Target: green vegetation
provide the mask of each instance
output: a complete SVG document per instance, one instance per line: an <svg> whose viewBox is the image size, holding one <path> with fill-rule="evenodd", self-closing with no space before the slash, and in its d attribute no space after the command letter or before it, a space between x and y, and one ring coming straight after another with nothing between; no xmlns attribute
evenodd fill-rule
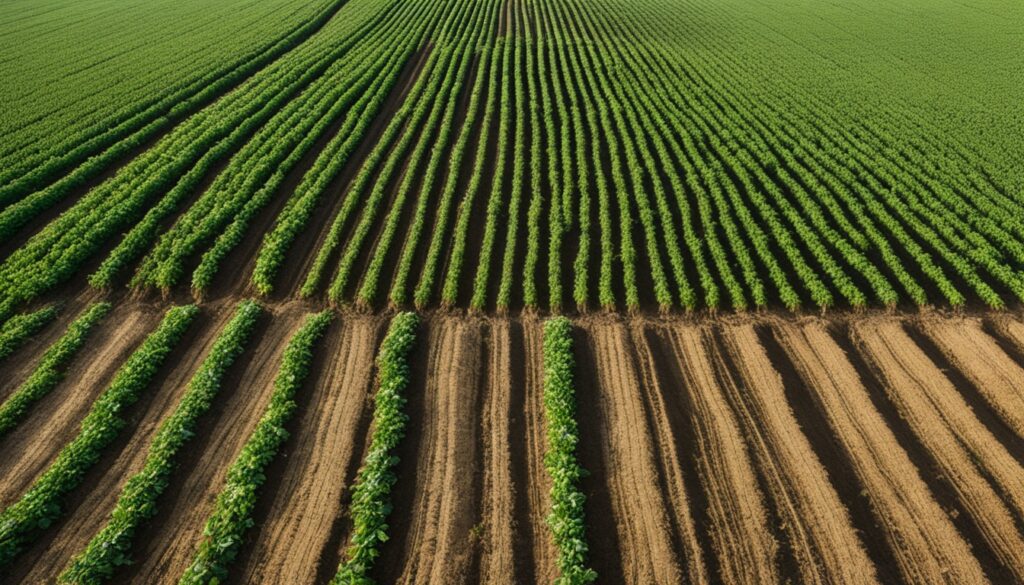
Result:
<svg viewBox="0 0 1024 585"><path fill-rule="evenodd" d="M587 566L588 550L584 510L585 496L578 487L579 481L586 473L577 461L577 446L580 440L576 416L576 394L573 377L574 361L572 350L572 325L568 319L560 317L545 322L543 347L544 361L544 403L547 428L547 446L544 457L545 467L552 481L551 497L552 509L547 521L559 552L558 562L560 575L555 581L560 585L584 584L595 581L598 574Z"/></svg>
<svg viewBox="0 0 1024 585"><path fill-rule="evenodd" d="M332 314L326 311L308 317L286 348L269 403L262 417L237 458L228 471L225 485L218 496L211 514L205 525L203 538L195 558L180 580L181 584L213 584L222 582L228 574L228 569L237 554L246 530L254 524L252 517L260 487L266 479L265 470L275 457L288 436L285 426L297 409L294 397L308 375L313 356L314 345L321 338L332 318Z"/></svg>
<svg viewBox="0 0 1024 585"><path fill-rule="evenodd" d="M373 583L369 574L380 551L380 546L389 539L387 519L392 510L391 491L397 479L393 469L399 461L394 452L405 434L405 428L408 417L403 410L406 400L404 393L411 379L410 354L416 339L416 332L419 321L415 313L400 313L393 318L387 334L379 350L376 362L378 370L378 390L374 398L373 426L370 446L353 488L350 513L353 523L350 542L332 583L336 585Z"/></svg>
<svg viewBox="0 0 1024 585"><path fill-rule="evenodd" d="M62 498L80 484L86 473L99 459L105 448L109 446L128 423L125 410L139 399L198 312L198 308L192 305L171 308L156 330L148 336L119 369L109 386L97 399L81 424L79 435L62 449L55 460L24 495L0 514L0 567L8 566L18 554L43 531L63 515Z"/></svg>
<svg viewBox="0 0 1024 585"><path fill-rule="evenodd" d="M35 38L31 32L66 12L68 33L84 34L105 23L117 34L67 49L82 65L38 57L0 61L1 80L27 75L39 85L0 84L0 99L14 108L0 120L0 235L14 249L0 263L0 321L97 262L89 284L102 290L123 284L168 292L186 286L200 299L221 281L266 295L304 296L363 307L462 306L478 311L589 309L652 311L815 309L974 304L996 308L1024 301L1024 147L1017 32L1024 23L1024 9L1014 3L902 0L825 5L815 0L750 4L736 0L560 0L514 3L491 0L273 0L257 5L232 0L202 11L195 0L104 15L58 0L52 14L26 6L0 8L1 47L15 53L63 45L56 26ZM49 224L24 228L64 201ZM175 41L188 47L180 56L169 49ZM131 31L112 25L136 18ZM123 82L102 84L104 74Z"/></svg>
<svg viewBox="0 0 1024 585"><path fill-rule="evenodd" d="M91 306L69 325L64 335L49 347L32 373L0 406L0 439L10 432L28 413L31 407L54 388L64 378L66 366L85 344L89 334L97 323L107 315L111 307L110 303L97 303Z"/></svg>
<svg viewBox="0 0 1024 585"><path fill-rule="evenodd" d="M56 307L49 306L32 313L17 315L7 320L0 329L0 360L10 355L55 318L58 312Z"/></svg>
<svg viewBox="0 0 1024 585"><path fill-rule="evenodd" d="M7 57L0 66L0 78L19 81L0 85L0 98L5 110L0 119L0 207L25 199L29 205L11 207L0 214L0 239L7 239L22 222L58 201L118 161L289 50L326 22L340 4L335 1L270 0L257 6L238 0L230 0L211 7L200 0L158 0L141 5L124 4L111 11L107 3L97 0L74 2L62 0L41 5L4 8L3 15L11 19L4 25L2 51Z"/></svg>
<svg viewBox="0 0 1024 585"><path fill-rule="evenodd" d="M57 579L62 583L102 583L110 579L117 567L132 563L131 548L136 531L156 513L159 498L168 485L177 457L195 435L201 417L211 408L221 388L227 371L243 351L261 312L259 305L251 301L243 301L237 308L234 316L221 332L207 356L196 371L175 410L161 425L149 449L143 468L126 482L107 523L92 539L83 551L74 558Z"/></svg>

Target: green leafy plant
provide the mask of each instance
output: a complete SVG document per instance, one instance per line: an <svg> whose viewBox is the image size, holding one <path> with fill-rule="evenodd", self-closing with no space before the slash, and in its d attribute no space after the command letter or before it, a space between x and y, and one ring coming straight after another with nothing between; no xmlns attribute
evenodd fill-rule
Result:
<svg viewBox="0 0 1024 585"><path fill-rule="evenodd" d="M415 314L406 312L395 316L377 355L378 379L379 388L374 398L373 429L370 446L353 488L351 510L353 526L350 542L338 570L331 583L335 585L367 585L374 582L369 576L382 543L389 539L387 519L392 509L391 490L397 479L394 469L399 460L393 453L404 436L408 417L403 410L406 400L404 392L410 382L411 372L409 357L414 344L419 320Z"/></svg>
<svg viewBox="0 0 1024 585"><path fill-rule="evenodd" d="M171 308L157 329L151 333L119 369L109 386L98 398L81 424L79 433L73 441L62 449L53 463L34 483L27 493L0 514L0 567L6 566L34 539L63 515L63 497L80 484L86 473L99 459L104 449L110 445L128 423L125 414L126 408L136 402L144 390L149 386L157 372L198 312L198 308L192 305Z"/></svg>
<svg viewBox="0 0 1024 585"><path fill-rule="evenodd" d="M220 333L209 353L196 371L173 414L162 423L149 449L143 468L126 482L107 523L92 539L83 551L74 558L58 578L59 583L101 584L112 576L117 567L131 563L131 546L137 530L157 512L158 500L168 485L177 458L195 434L200 419L212 406L228 370L242 352L255 327L261 308L254 301L241 301L231 320Z"/></svg>
<svg viewBox="0 0 1024 585"><path fill-rule="evenodd" d="M228 472L224 487L219 494L204 529L204 535L195 558L180 579L180 584L214 584L223 582L243 540L245 531L255 524L252 516L259 493L259 489L266 479L265 471L289 436L285 426L297 409L294 397L308 375L313 356L314 345L321 338L332 318L332 313L325 311L309 317L288 343L276 378L270 401L262 417Z"/></svg>
<svg viewBox="0 0 1024 585"><path fill-rule="evenodd" d="M559 555L558 563L561 574L555 582L560 585L573 585L593 582L597 576L596 572L587 566L588 548L584 510L585 496L578 487L579 480L587 473L578 463L576 451L579 440L573 372L574 364L570 321L562 316L547 321L544 326L543 354L544 358L544 402L547 427L547 447L544 458L545 467L552 481L551 497L552 509L547 518Z"/></svg>
<svg viewBox="0 0 1024 585"><path fill-rule="evenodd" d="M26 341L38 332L55 318L58 312L55 307L50 306L31 313L17 315L7 320L0 329L0 359L6 358L16 350Z"/></svg>
<svg viewBox="0 0 1024 585"><path fill-rule="evenodd" d="M47 350L33 372L0 407L0 437L5 436L27 415L32 405L53 389L64 378L64 368L83 346L94 326L110 311L111 305L107 303L96 303L69 325L64 335Z"/></svg>

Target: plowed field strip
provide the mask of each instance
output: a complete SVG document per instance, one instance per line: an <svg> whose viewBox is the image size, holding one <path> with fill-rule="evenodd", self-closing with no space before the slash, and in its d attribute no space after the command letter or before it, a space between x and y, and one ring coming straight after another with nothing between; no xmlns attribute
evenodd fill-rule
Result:
<svg viewBox="0 0 1024 585"><path fill-rule="evenodd" d="M946 480L954 485L964 506L1003 565L1010 569L1017 580L1024 580L1024 542L1013 518L1024 518L1024 470L977 418L957 391L906 333L897 321L880 319L855 324L853 329L855 338L884 381L887 394L940 466Z"/></svg>
<svg viewBox="0 0 1024 585"><path fill-rule="evenodd" d="M701 330L696 327L680 326L671 328L668 334L673 355L682 374L677 392L684 394L689 404L689 424L693 427L698 448L697 463L705 492L708 496L713 523L711 533L719 559L721 578L728 583L768 583L781 581L777 563L778 544L768 525L768 517L755 472L735 415L726 400L704 346Z"/></svg>
<svg viewBox="0 0 1024 585"><path fill-rule="evenodd" d="M534 542L531 538L527 493L530 467L539 467L528 462L529 450L526 443L525 427L526 411L523 369L525 357L522 352L521 331L517 331L518 341L515 346L509 321L496 321L490 325L488 377L483 412L485 473L483 486L481 533L483 548L480 570L480 581L486 583L529 583L535 581L532 549L537 546L548 548L549 538Z"/></svg>
<svg viewBox="0 0 1024 585"><path fill-rule="evenodd" d="M107 316L90 338L87 345L72 361L64 380L34 406L26 419L0 442L0 449L4 454L0 459L0 509L5 508L22 495L34 481L53 461L59 452L77 433L81 422L100 393L105 389L117 370L159 320L160 314L135 306L122 306Z"/></svg>
<svg viewBox="0 0 1024 585"><path fill-rule="evenodd" d="M731 361L741 376L726 388L758 466L768 485L771 497L799 569L799 579L806 583L877 583L875 569L851 522L849 513L829 480L829 476L800 427L786 396L782 378L773 367L763 345L746 335L729 338L728 357L719 354L715 357L721 361ZM736 344L742 338L744 345Z"/></svg>
<svg viewBox="0 0 1024 585"><path fill-rule="evenodd" d="M399 483L413 484L411 503L396 497L392 525L402 527L403 537L394 541L395 546L388 546L380 562L381 582L398 583L470 583L476 578L472 573L474 557L479 553L479 543L473 539L473 530L478 517L480 502L475 501L476 487L482 476L478 469L482 459L476 434L480 431L477 394L480 390L480 324L453 318L438 325L429 337L430 367L421 409L408 408L410 420L408 434L420 434L420 445L416 459L403 459L398 469Z"/></svg>
<svg viewBox="0 0 1024 585"><path fill-rule="evenodd" d="M75 298L66 303L53 321L36 334L30 337L24 344L3 360L0 369L3 374L0 378L0 403L6 401L32 373L38 365L39 361L50 346L64 335L68 326L91 305L87 300ZM93 338L91 348L95 352L99 347L99 337ZM108 331L111 326L109 323L106 327L97 326L94 332ZM122 308L121 314L127 314L127 308ZM91 353L84 348L80 354Z"/></svg>
<svg viewBox="0 0 1024 585"><path fill-rule="evenodd" d="M347 497L364 449L364 439L369 426L369 395L373 379L373 362L381 325L376 319L355 317L334 325L326 338L313 370L311 384L312 390L306 404L299 405L304 410L286 452L286 463L272 498L266 518L253 536L253 545L240 559L237 569L243 583L312 583L316 581L318 564L322 558L331 558L332 554L324 554L335 534L334 526L345 513L344 501Z"/></svg>
<svg viewBox="0 0 1024 585"><path fill-rule="evenodd" d="M578 387L584 390L577 398L580 406L582 464L602 482L610 500L610 509L597 508L596 516L609 513L614 520L619 549L607 552L611 555L605 559L599 543L592 552L595 571L605 579L618 582L614 573L602 569L603 563L619 563L610 571L621 571L623 583L679 582L683 578L682 565L683 552L674 546L668 514L672 508L660 486L656 440L644 405L638 368L632 353L629 333L625 326L618 322L610 325L598 324L588 329L586 339L576 347L582 358L577 363ZM589 462L602 458L603 471L597 471ZM586 413L594 407L600 412L597 419ZM598 425L599 433L594 433L594 425ZM591 530L596 534L602 534L601 530Z"/></svg>
<svg viewBox="0 0 1024 585"><path fill-rule="evenodd" d="M993 319L997 329L1014 347L1018 356L1024 355L1024 323L1019 320L1008 317Z"/></svg>
<svg viewBox="0 0 1024 585"><path fill-rule="evenodd" d="M885 531L904 579L916 583L960 582L983 583L986 579L979 563L973 556L969 547L932 496L917 470L876 408L854 369L841 350L822 327L815 323L803 326L779 323L775 329L780 341L797 370L812 390L831 427L867 492L879 523ZM742 344L756 343L756 334L750 326L732 330L734 337Z"/></svg>
<svg viewBox="0 0 1024 585"><path fill-rule="evenodd" d="M973 385L1003 421L1020 439L1024 440L1024 368L1017 364L999 347L998 343L986 334L978 321L970 319L926 319L921 321L923 329L954 365Z"/></svg>

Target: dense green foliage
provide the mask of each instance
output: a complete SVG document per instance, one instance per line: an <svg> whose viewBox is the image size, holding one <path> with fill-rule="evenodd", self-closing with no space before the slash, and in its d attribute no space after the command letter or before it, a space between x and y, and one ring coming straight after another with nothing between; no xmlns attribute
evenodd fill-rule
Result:
<svg viewBox="0 0 1024 585"><path fill-rule="evenodd" d="M252 301L243 301L238 307L232 319L219 334L210 351L196 371L175 410L161 425L149 448L145 462L141 470L126 481L106 525L95 535L83 551L76 556L58 578L61 583L96 584L105 582L112 576L116 568L131 563L131 547L136 531L156 513L159 498L168 485L177 458L195 435L200 418L211 408L221 388L227 371L244 349L261 312L259 305Z"/></svg>
<svg viewBox="0 0 1024 585"><path fill-rule="evenodd" d="M0 239L5 239L36 213L54 204L110 166L296 45L334 13L337 1L274 0L254 6L237 1L222 2L212 7L198 0L175 2L159 0L141 5L125 4L112 13L104 10L103 2L94 1L49 3L48 10L4 9L5 17L18 10L18 18L3 30L3 54L11 57L0 64L0 77L19 80L17 84L0 85L0 99L5 105L0 121L0 169L0 205L8 205L31 194L23 206L13 206L0 214ZM64 26L45 26L58 21Z"/></svg>
<svg viewBox="0 0 1024 585"><path fill-rule="evenodd" d="M55 307L50 306L31 313L17 315L7 320L0 328L0 359L6 358L15 351L31 337L37 333L54 319L58 312Z"/></svg>
<svg viewBox="0 0 1024 585"><path fill-rule="evenodd" d="M335 585L369 585L374 582L369 575L380 552L381 545L389 539L387 519L392 510L391 491L397 479L394 469L399 460L394 452L404 436L408 417L403 410L406 400L404 393L411 380L410 354L415 343L419 318L413 313L400 313L393 318L390 327L377 355L378 387L374 402L371 443L353 488L350 513L353 523L349 546L331 583Z"/></svg>
<svg viewBox="0 0 1024 585"><path fill-rule="evenodd" d="M560 0L510 3L497 0L275 0L255 5L232 0L206 12L193 0L103 15L57 0L55 15L24 6L0 7L0 26L29 48L0 42L17 53L65 44L53 29L32 39L33 25L67 12L69 33L137 17L139 28L73 47L82 62L34 57L30 86L0 82L0 98L15 113L0 119L0 162L11 161L0 174L0 239L20 243L0 264L0 320L79 273L97 254L108 252L89 280L94 287L191 288L200 299L222 281L237 289L245 278L258 294L300 295L365 306L462 306L477 310L592 308L661 311L846 308L974 304L997 308L1024 300L1024 115L1018 39L1024 16L1020 3L984 0L969 5L950 0L744 2L740 0ZM24 228L68 197L71 204L39 231ZM0 61L1 71L28 74L14 59ZM146 33L154 35L152 45L124 52ZM173 33L188 47L180 56L172 53ZM182 69L185 53L197 61Z"/></svg>
<svg viewBox="0 0 1024 585"><path fill-rule="evenodd" d="M94 327L109 311L112 306L108 303L96 303L88 308L85 312L69 325L64 335L48 348L31 374L0 406L0 438L10 432L28 413L32 405L52 390L64 377L64 370L67 365L83 346Z"/></svg>
<svg viewBox="0 0 1024 585"><path fill-rule="evenodd" d="M198 308L192 305L171 308L156 330L147 337L118 370L110 384L97 399L81 424L79 434L62 449L50 467L38 478L24 495L0 514L0 567L7 566L31 541L63 515L63 497L79 485L87 472L99 459L105 448L111 444L127 424L126 409L138 400L198 312Z"/></svg>
<svg viewBox="0 0 1024 585"><path fill-rule="evenodd" d="M298 408L294 398L309 373L314 346L324 333L332 318L332 313L325 311L308 317L303 325L290 341L285 349L269 403L262 417L237 458L228 471L227 478L204 529L204 536L195 558L179 581L183 584L213 584L223 582L244 538L245 533L254 523L252 516L259 493L259 487L264 483L266 467L272 462L288 436L285 426Z"/></svg>
<svg viewBox="0 0 1024 585"><path fill-rule="evenodd" d="M552 481L551 497L552 509L547 519L559 556L558 563L561 574L556 581L559 585L590 583L597 579L597 573L587 566L588 550L584 510L585 496L577 485L586 472L577 462L577 446L580 440L576 416L576 394L573 377L574 361L572 350L572 324L563 316L545 322L543 347L544 359L544 402L547 431L547 446L544 457L545 467Z"/></svg>

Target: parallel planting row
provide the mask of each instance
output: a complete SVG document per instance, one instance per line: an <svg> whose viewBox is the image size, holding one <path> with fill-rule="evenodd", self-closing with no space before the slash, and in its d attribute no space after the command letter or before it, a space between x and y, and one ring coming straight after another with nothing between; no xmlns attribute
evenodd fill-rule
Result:
<svg viewBox="0 0 1024 585"><path fill-rule="evenodd" d="M268 316L257 302L243 300L220 331L177 402L152 439L141 468L126 479L105 524L59 574L58 583L110 583L120 569L135 562L136 535L143 532L165 502L164 492L181 469L180 462L216 404L235 364ZM199 312L195 305L171 308L159 325L128 358L82 422L79 434L18 500L0 513L0 571L7 571L17 564L20 555L53 526L60 528L67 500L130 422L124 414L153 384L155 376ZM256 507L267 472L288 440L291 419L300 406L297 397L309 374L317 348L334 316L327 311L309 315L287 342L266 408L228 472L202 532L194 558L180 577L179 583L216 583L225 580L255 521ZM397 452L410 416L405 411L419 318L411 312L396 315L378 350L370 442L352 490L350 509L352 527L347 545L332 583L371 583L375 561L390 538L388 520L394 507L391 493L396 481ZM550 321L545 334L545 401L549 423L547 464L552 483L552 512L548 521L560 553L561 583L585 583L594 580L594 572L586 567L583 508L585 498L575 485L583 471L575 461L576 432L573 407L571 327L566 319ZM89 308L69 325L68 332L44 353L39 368L0 408L5 432L11 431L42 391L35 389L44 371L55 377L84 341L86 332L109 313L111 305L102 303ZM44 390L58 383L58 376Z"/></svg>
<svg viewBox="0 0 1024 585"><path fill-rule="evenodd" d="M23 367L0 410L13 413L0 440L12 455L0 462L0 574L6 581L71 583L275 581L365 583L404 580L589 583L598 578L627 583L941 582L1000 583L1024 579L1024 499L1024 419L1024 326L1016 317L848 316L794 320L750 316L701 324L689 319L556 318L547 320L397 313L385 328L385 318L247 301L172 308L161 316L136 303L88 305L29 339L54 339L17 355L39 367ZM91 391L87 372L113 347L122 347L104 387ZM21 400L44 372L75 373ZM68 419L63 408L76 404L83 414Z"/></svg>
<svg viewBox="0 0 1024 585"><path fill-rule="evenodd" d="M481 310L592 308L673 310L944 305L1001 307L1024 299L1024 197L1002 168L989 167L983 146L949 136L944 120L926 115L905 97L888 102L838 97L830 83L809 80L800 46L766 33L794 7L748 8L699 0L557 0L552 2L351 0L234 8L238 22L276 23L278 34L251 51L225 44L221 60L203 64L161 93L148 77L120 93L96 89L106 105L34 154L11 145L12 163L0 178L0 239L6 255L0 267L0 319L79 275L97 289L124 288L169 292L189 287L197 300L238 294L315 298L367 307L460 306ZM281 21L262 14L291 7L297 10ZM182 37L207 40L207 22ZM164 7L145 26L184 9ZM88 45L81 58L110 48ZM131 68L114 58L105 66ZM826 52L817 64L832 68Z"/></svg>

